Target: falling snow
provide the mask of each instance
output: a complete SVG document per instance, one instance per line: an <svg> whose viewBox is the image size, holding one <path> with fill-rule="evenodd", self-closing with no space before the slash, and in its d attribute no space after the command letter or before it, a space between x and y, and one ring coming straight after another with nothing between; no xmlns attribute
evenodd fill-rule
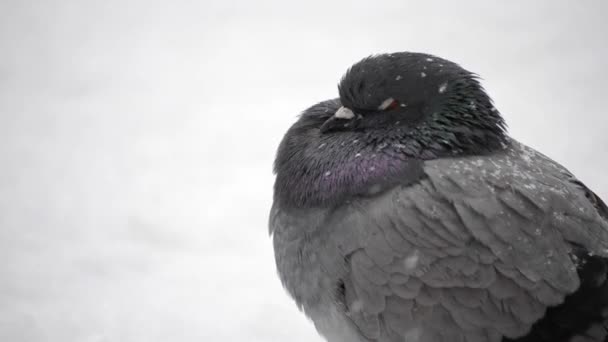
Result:
<svg viewBox="0 0 608 342"><path fill-rule="evenodd" d="M446 91L448 84L448 82L444 82L446 83L441 84L438 90L440 94L441 93L444 93Z"/></svg>
<svg viewBox="0 0 608 342"><path fill-rule="evenodd" d="M469 37L436 36L437 29L447 25L456 33L484 30L485 20L497 13L493 4L480 8L462 3L451 11L436 12L436 5L419 2L413 19L396 22L393 30L385 31L386 16L369 16L369 25L352 25L352 18L366 16L365 7L323 2L309 4L328 13L340 10L342 15L329 20L297 20L305 14L280 5L271 13L263 6L251 6L249 11L233 11L229 38L205 40L201 49L192 49L198 35L179 32L212 32L224 28L221 18L193 21L201 5L181 1L168 11L154 3L134 2L117 12L101 8L94 14L83 1L76 6L53 6L53 16L37 16L40 7L20 1L17 6L4 6L3 27L24 40L2 42L6 62L0 75L3 93L0 127L4 139L0 154L3 159L3 233L0 255L9 262L0 267L3 282L0 341L166 341L168 335L182 342L198 341L203 336L216 341L260 341L323 342L312 325L299 313L277 279L271 241L266 232L270 200L259 200L272 189L271 163L283 129L306 104L325 99L318 90L330 86L327 96L335 96L335 84L349 62L376 51L326 46L323 59L312 58L320 49L303 49L301 53L277 55L273 48L245 56L238 52L245 46L275 46L276 41L294 43L293 31L301 41L314 41L321 30L330 42L367 34L393 41L425 25L425 14L436 19L433 27L416 31L420 41L432 41L435 46L465 46ZM579 121L587 138L551 144L548 136L567 135L568 129L558 124L572 120L572 108L578 108L577 96L562 97L557 107L553 96L535 96L533 108L509 106L508 98L514 98L522 90L512 86L497 95L508 110L508 118L523 141L531 141L582 174L590 185L604 185L605 141L601 119L604 68L596 67L607 57L605 48L592 53L595 41L605 33L608 22L593 14L594 6L586 6L567 23L576 35L590 38L576 41L589 63L581 63L579 54L560 54L560 79L576 79L583 75L597 74L583 88L589 96ZM556 15L537 20L546 6L527 6L530 15L520 19L530 33L529 38L511 34L508 21L498 21L478 43L511 51L530 39L542 44L531 44L527 56L539 56L549 51L546 43L558 40L567 45L572 37L557 37L545 27L556 27L569 9L561 7ZM530 84L555 77L549 70L514 64L508 54L498 54L494 63L485 66L485 75L505 84L516 84L523 73ZM250 17L265 21L275 16L284 19L284 29L260 36L247 27ZM422 342L431 339L426 322L401 326L402 342ZM418 81L431 83L433 93L442 81L433 84L436 62L423 56ZM223 85L195 93L202 76L207 84L222 84L230 80L258 84L247 91ZM452 56L472 68L480 70L478 50L462 49ZM87 35L99 38L92 44L73 44L83 33L63 28L78 26L85 16ZM350 145L343 147L355 163L371 154L361 143ZM255 125L250 110L237 110L257 106L264 114L266 125ZM232 4L203 3L206 13L223 13ZM141 37L149 37L152 25L155 36L175 38L141 44ZM164 108L176 103L188 110L177 116ZM524 127L535 116L548 128ZM79 113L104 111L91 120L81 120ZM62 112L52 117L52 125L45 126L48 110ZM285 91L269 96L280 80ZM608 196L608 187L597 186L598 195ZM361 300L353 303L353 309L367 310ZM595 154L585 148L587 140L595 143ZM425 254L421 252L417 272L426 263ZM243 152L242 141L250 151L262 151L253 156ZM129 115L125 121L125 96L128 92ZM243 154L248 167L235 167ZM519 8L514 2L504 2L510 11ZM349 25L351 30L335 30L335 25ZM164 25L154 25L154 18L165 18ZM25 107L19 102L24 96L31 99ZM43 84L30 84L42 74ZM537 233L552 236L548 227ZM250 286L242 286L242 278L250 279ZM204 103L204 114L194 110ZM549 111L551 122L541 121ZM302 70L313 70L315 75L302 74ZM231 136L238 136L240 143L232 143ZM231 295L216 295L218 288ZM14 59L26 55L28 63ZM337 148L328 142L322 149ZM281 321L280 328L267 322ZM336 107L324 111L333 116ZM213 115L228 110L232 115ZM403 268L405 254L397 263ZM243 0L236 7L249 7ZM243 214L232 215L237 207ZM35 209L36 215L23 214ZM33 15L38 25L30 24Z"/></svg>
<svg viewBox="0 0 608 342"><path fill-rule="evenodd" d="M409 256L404 259L404 264L406 271L410 271L414 270L417 266L419 261L419 252L418 250L414 250Z"/></svg>

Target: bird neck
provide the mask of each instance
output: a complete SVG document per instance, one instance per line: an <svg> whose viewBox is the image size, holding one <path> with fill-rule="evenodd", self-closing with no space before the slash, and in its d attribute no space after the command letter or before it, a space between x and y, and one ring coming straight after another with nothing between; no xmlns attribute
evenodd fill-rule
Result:
<svg viewBox="0 0 608 342"><path fill-rule="evenodd" d="M409 131L392 130L369 132L365 134L352 132L330 135L319 134L318 129L295 129L288 132L280 145L275 164L276 179L275 184L275 200L287 206L300 207L325 207L340 204L354 197L361 196L371 196L384 191L394 186L411 184L424 177L423 161L447 157L460 157L470 155L483 155L505 148L509 138L501 129L481 131L471 139L471 132L463 137L452 134L449 139L439 129Z"/></svg>
<svg viewBox="0 0 608 342"><path fill-rule="evenodd" d="M394 146L387 143L376 144L355 135L343 134L335 136L318 136L317 140L308 136L307 143L301 144L297 137L287 135L280 146L275 165L276 176L275 187L275 200L286 206L303 207L330 206L340 204L353 197L374 195L398 184L412 183L422 177L422 160L411 157L399 150L400 145Z"/></svg>

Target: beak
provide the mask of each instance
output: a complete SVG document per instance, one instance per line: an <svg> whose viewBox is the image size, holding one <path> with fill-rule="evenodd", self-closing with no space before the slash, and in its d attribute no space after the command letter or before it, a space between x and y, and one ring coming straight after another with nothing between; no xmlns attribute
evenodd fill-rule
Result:
<svg viewBox="0 0 608 342"><path fill-rule="evenodd" d="M350 130L354 129L358 120L353 112L348 108L341 106L336 112L336 113L325 122L323 124L320 128L320 132L324 134L329 132L336 131L341 131Z"/></svg>

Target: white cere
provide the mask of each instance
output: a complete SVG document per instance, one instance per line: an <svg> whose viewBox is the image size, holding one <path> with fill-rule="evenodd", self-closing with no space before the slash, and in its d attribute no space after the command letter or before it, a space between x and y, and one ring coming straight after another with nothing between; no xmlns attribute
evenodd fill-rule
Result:
<svg viewBox="0 0 608 342"><path fill-rule="evenodd" d="M419 252L420 251L416 250L413 252L408 256L404 259L404 265L407 271L411 271L415 269L418 264L419 260Z"/></svg>
<svg viewBox="0 0 608 342"><path fill-rule="evenodd" d="M401 75L397 75L395 79L397 81L401 80L402 78L402 76Z"/></svg>
<svg viewBox="0 0 608 342"><path fill-rule="evenodd" d="M420 75L423 79L424 78L428 75L424 72L421 72Z"/></svg>
<svg viewBox="0 0 608 342"><path fill-rule="evenodd" d="M441 84L438 90L440 94L441 93L444 93L446 91L448 84L448 82L445 82Z"/></svg>
<svg viewBox="0 0 608 342"><path fill-rule="evenodd" d="M354 113L349 109L343 106L339 108L334 115L336 118L343 119L351 119L355 117Z"/></svg>
<svg viewBox="0 0 608 342"><path fill-rule="evenodd" d="M378 110L384 110L388 108L394 101L395 100L391 97L390 97L386 99L379 105Z"/></svg>

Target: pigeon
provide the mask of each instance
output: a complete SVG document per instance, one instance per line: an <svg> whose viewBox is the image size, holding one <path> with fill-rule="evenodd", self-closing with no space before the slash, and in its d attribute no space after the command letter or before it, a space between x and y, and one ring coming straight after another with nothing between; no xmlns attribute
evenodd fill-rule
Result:
<svg viewBox="0 0 608 342"><path fill-rule="evenodd" d="M495 342L499 341L542 342L608 341L608 207L599 197L559 163L510 137L502 116L482 86L477 75L446 59L423 53L401 52L368 56L350 67L338 84L339 97L319 103L305 110L288 130L278 148L274 166L276 176L269 225L279 278L290 296L328 342Z"/></svg>

